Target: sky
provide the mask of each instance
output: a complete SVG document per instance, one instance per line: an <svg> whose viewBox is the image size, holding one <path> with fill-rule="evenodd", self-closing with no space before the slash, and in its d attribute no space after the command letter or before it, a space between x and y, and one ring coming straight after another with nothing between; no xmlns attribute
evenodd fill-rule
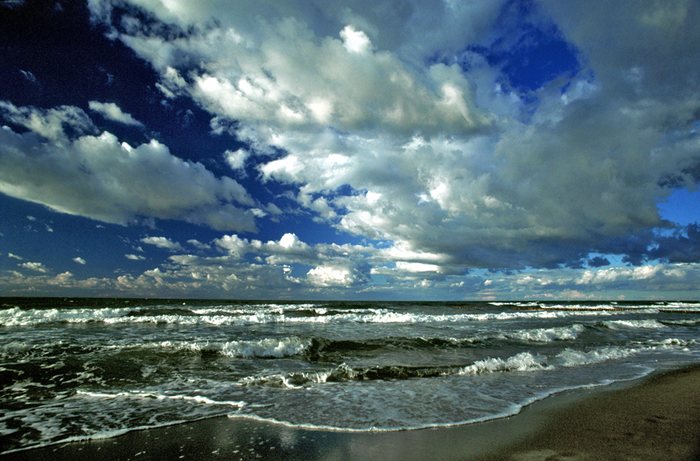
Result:
<svg viewBox="0 0 700 461"><path fill-rule="evenodd" d="M7 296L105 296L252 299L392 299L401 300L588 299L700 299L700 27L700 5L697 1L509 0L432 1L231 0L7 0L0 2L0 260L0 293Z"/></svg>

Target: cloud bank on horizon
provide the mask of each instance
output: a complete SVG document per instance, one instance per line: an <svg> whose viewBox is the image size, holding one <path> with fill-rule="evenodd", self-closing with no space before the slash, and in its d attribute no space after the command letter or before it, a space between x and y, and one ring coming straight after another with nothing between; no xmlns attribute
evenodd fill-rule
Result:
<svg viewBox="0 0 700 461"><path fill-rule="evenodd" d="M699 210L692 195L700 178L700 62L700 6L696 2L498 1L449 2L287 1L232 2L228 1L88 0L84 27L98 31L109 46L127 49L153 72L152 101L145 103L107 92L52 105L22 104L0 94L0 193L58 212L109 224L110 238L121 241L119 261L90 273L95 257L70 255L65 264L4 259L0 284L23 294L42 287L70 292L256 297L416 297L431 298L663 296L696 297L700 270L700 234L696 220L683 223L661 213L661 206ZM202 135L228 143L226 149L189 151L151 127L147 112L165 111L188 103L207 116ZM40 85L41 73L18 67L14 75L26 85ZM197 239L177 223L188 223L205 229ZM5 239L7 256L29 246ZM690 200L674 202L679 191L691 191Z"/></svg>

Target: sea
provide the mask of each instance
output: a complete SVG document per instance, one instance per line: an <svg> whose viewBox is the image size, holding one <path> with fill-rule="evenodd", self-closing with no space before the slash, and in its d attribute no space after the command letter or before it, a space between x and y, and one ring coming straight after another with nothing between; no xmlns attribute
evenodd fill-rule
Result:
<svg viewBox="0 0 700 461"><path fill-rule="evenodd" d="M668 370L700 362L700 302L330 302L306 302L45 298L0 298L0 454L75 440L112 437L135 430L222 416L269 421L296 427L343 431L392 431L466 424L515 414L530 403L565 390L588 388L641 378L656 370Z"/></svg>

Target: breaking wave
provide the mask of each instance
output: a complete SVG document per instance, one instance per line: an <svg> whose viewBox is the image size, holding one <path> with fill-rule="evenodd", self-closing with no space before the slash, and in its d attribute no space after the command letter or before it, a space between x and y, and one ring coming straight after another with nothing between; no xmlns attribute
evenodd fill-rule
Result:
<svg viewBox="0 0 700 461"><path fill-rule="evenodd" d="M132 308L24 309L17 307L0 310L0 326L31 326L44 324L65 323L74 324L100 322L108 324L146 324L213 325L217 326L286 323L324 323L402 324L449 323L498 321L537 319L554 319L585 316L605 316L625 314L621 311L606 311L595 309L558 309L471 313L432 314L409 312L399 312L386 308L333 309L304 305L295 307L275 305L236 307L217 306L208 308L191 309L179 307L156 307Z"/></svg>

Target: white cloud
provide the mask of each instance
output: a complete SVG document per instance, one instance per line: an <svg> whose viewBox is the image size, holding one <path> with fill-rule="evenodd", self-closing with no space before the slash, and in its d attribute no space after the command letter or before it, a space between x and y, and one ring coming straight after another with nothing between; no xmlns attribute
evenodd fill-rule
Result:
<svg viewBox="0 0 700 461"><path fill-rule="evenodd" d="M8 255L7 255L9 258L17 260L22 261L24 258L11 252L8 252Z"/></svg>
<svg viewBox="0 0 700 461"><path fill-rule="evenodd" d="M166 237L160 236L148 236L150 237L145 237L140 240L141 242L146 244L155 246L158 248L165 249L173 251L182 251L183 247L179 243L175 242L170 239Z"/></svg>
<svg viewBox="0 0 700 461"><path fill-rule="evenodd" d="M568 268L529 270L523 273L478 271L481 275L450 272L450 265L393 260L390 252L362 245L309 244L300 240L295 234L287 233L278 240L263 242L228 234L213 242L221 252L213 256L192 255L177 249L178 244L166 238L151 237L149 242L178 253L170 255L165 263L150 268L139 275L120 275L113 278L96 278L76 279L70 272L52 276L43 264L30 262L20 266L28 272L7 271L0 274L0 286L6 293L43 293L61 289L88 294L110 292L150 295L189 296L219 296L232 295L255 298L274 293L274 297L298 299L303 296L336 296L362 298L385 296L418 297L437 293L446 299L478 298L487 299L546 298L563 299L584 297L611 298L634 293L640 298L687 298L694 294L700 279L700 264L693 263L644 265L637 267L609 267L585 269ZM434 257L404 250L394 250L395 255L410 256L424 260L438 260ZM143 260L143 256L126 254L127 259Z"/></svg>
<svg viewBox="0 0 700 461"><path fill-rule="evenodd" d="M250 243L247 239L243 239L236 235L224 235L224 236L214 241L215 245L227 251L229 254L240 258L245 255L250 247ZM259 241L257 245L258 247L262 244Z"/></svg>
<svg viewBox="0 0 700 461"><path fill-rule="evenodd" d="M137 261L141 261L145 260L145 257L141 256L142 255L130 254L124 254L125 258L130 260Z"/></svg>
<svg viewBox="0 0 700 461"><path fill-rule="evenodd" d="M348 25L341 30L340 35L343 41L343 46L349 51L353 53L362 54L366 53L371 50L372 45L368 36L362 30L356 30L351 26Z"/></svg>
<svg viewBox="0 0 700 461"><path fill-rule="evenodd" d="M5 119L15 124L23 126L46 139L54 142L67 140L66 128L78 134L93 133L97 130L92 122L82 109L72 106L61 106L44 110L31 107L18 107L6 101L0 100L0 117ZM0 133L12 130L4 127Z"/></svg>
<svg viewBox="0 0 700 461"><path fill-rule="evenodd" d="M20 72L23 77L28 81L35 84L37 83L37 79L35 75L30 71L25 71L27 70L20 69Z"/></svg>
<svg viewBox="0 0 700 461"><path fill-rule="evenodd" d="M206 250L211 249L211 246L196 239L189 239L188 238L187 243L197 249L202 250Z"/></svg>
<svg viewBox="0 0 700 461"><path fill-rule="evenodd" d="M238 206L251 206L256 203L239 183L228 177L218 178L201 164L182 160L172 155L167 147L156 140L134 147L117 139L114 135L106 131L98 136L84 135L70 140L64 132L64 126L70 126L73 131L89 130L92 125L86 115L79 109L67 106L44 111L32 108L18 108L8 103L0 102L0 115L33 131L18 133L7 127L0 128L0 192L18 198L45 205L59 212L83 216L106 222L125 225L143 218L176 219L209 226L219 230L254 231L255 227L254 216ZM47 139L40 139L34 132Z"/></svg>
<svg viewBox="0 0 700 461"><path fill-rule="evenodd" d="M192 85L186 90L210 111L241 122L298 129L314 129L319 125L329 125L342 129L371 129L374 125L388 126L401 131L418 130L428 132L443 130L462 132L481 127L486 121L469 100L468 82L442 64L435 64L427 75L415 76L405 64L389 52L372 50L370 41L366 33L340 23L332 36L315 37L304 19L276 18L268 15L268 20L249 20L242 9L234 19L217 14L217 21L235 20L236 25L202 29L196 34L180 39L166 41L156 36L147 36L136 30L120 35L121 39L142 56L153 63L167 81L181 63L179 56L187 56L207 64L204 72L192 76ZM188 8L179 2L177 8L166 10L144 5L166 20L173 20L171 12ZM445 97L445 88L450 88L450 97ZM259 23L251 30L250 23ZM207 15L206 7L199 11ZM177 18L186 22L191 18Z"/></svg>
<svg viewBox="0 0 700 461"><path fill-rule="evenodd" d="M163 22L182 27L183 33L167 40L136 20L112 33L160 72L162 86L192 98L213 116L212 128L230 130L260 155L259 170L263 181L284 183L293 189L298 204L319 220L362 237L381 240L421 255L438 255L436 259L394 258L397 270L483 268L551 267L583 260L590 252L621 254L641 252L632 244L663 224L656 204L669 194L668 182L691 185L697 181L697 119L700 97L689 83L700 80L697 52L699 11L683 1L670 8L654 2L617 2L609 9L590 8L587 1L547 2L532 7L531 23L562 30L583 68L574 77L563 77L525 95L510 86L502 68L470 49L469 45L494 46L494 21L502 11L500 2L406 2L401 9L348 1L342 9L332 2L255 2L226 13L217 2L196 6L184 1L155 2L132 0ZM275 250L266 256L272 263L313 257L313 249L299 250L296 255ZM97 17L108 18L106 4L95 0L90 6ZM277 244L260 244L273 250Z"/></svg>
<svg viewBox="0 0 700 461"><path fill-rule="evenodd" d="M40 262L28 262L30 261L19 264L19 267L33 271L41 273L45 273L49 271L48 270L44 264Z"/></svg>
<svg viewBox="0 0 700 461"><path fill-rule="evenodd" d="M324 265L310 269L307 274L307 277L311 284L322 287L332 287L336 286L347 287L352 285L356 282L356 278L351 268L334 265Z"/></svg>
<svg viewBox="0 0 700 461"><path fill-rule="evenodd" d="M432 264L418 263L414 262L396 261L396 268L400 270L413 273L432 272L440 272L440 267L436 265Z"/></svg>
<svg viewBox="0 0 700 461"><path fill-rule="evenodd" d="M89 101L89 108L103 116L105 119L132 126L143 127L143 124L134 118L131 114L123 112L121 108L116 104L111 102L109 103L104 103L96 101Z"/></svg>
<svg viewBox="0 0 700 461"><path fill-rule="evenodd" d="M286 250L305 249L308 245L300 241L296 235L292 233L286 233L280 238L279 245L280 247Z"/></svg>
<svg viewBox="0 0 700 461"><path fill-rule="evenodd" d="M246 150L241 148L235 151L228 150L224 152L224 157L227 163L231 169L236 170L240 170L245 167L245 163L248 158L251 154Z"/></svg>
<svg viewBox="0 0 700 461"><path fill-rule="evenodd" d="M78 264L83 265L87 264L86 263L86 260L81 257L77 256L79 257L72 258L72 262L73 261Z"/></svg>

